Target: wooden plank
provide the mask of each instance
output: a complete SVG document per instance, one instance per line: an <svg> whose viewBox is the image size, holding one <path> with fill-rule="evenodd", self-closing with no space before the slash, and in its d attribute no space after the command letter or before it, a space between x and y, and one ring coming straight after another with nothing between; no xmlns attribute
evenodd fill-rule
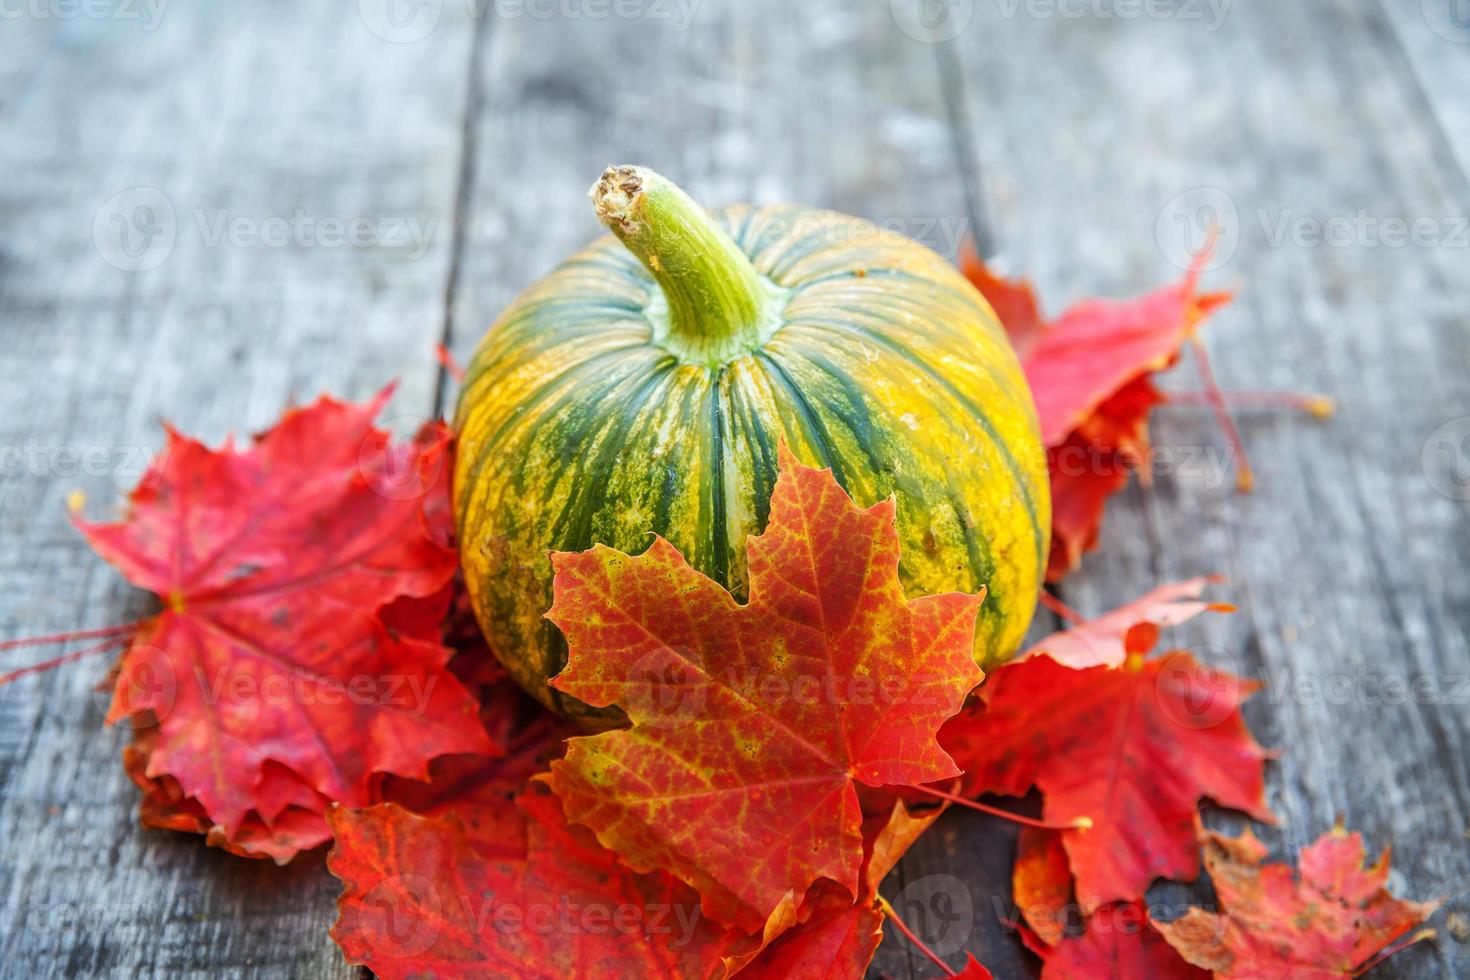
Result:
<svg viewBox="0 0 1470 980"><path fill-rule="evenodd" d="M1136 595L1151 583L1215 570L1230 576L1240 615L1208 618L1176 632L1178 640L1209 660L1270 682L1246 714L1265 742L1287 750L1270 776L1270 798L1285 825L1264 835L1279 854L1291 854L1342 815L1376 847L1394 846L1395 887L1417 898L1462 894L1470 864L1462 836L1470 823L1464 746L1470 721L1452 691L1470 669L1463 626L1470 611L1470 586L1456 572L1467 541L1465 506L1436 452L1446 423L1466 415L1470 392L1465 375L1464 254L1449 240L1395 247L1379 227L1354 226L1360 210L1376 218L1435 219L1463 210L1463 176L1443 149L1422 91L1371 8L1318 4L1235 4L1217 29L1179 18L1114 22L1058 16L980 19L961 41L988 204L1007 255L1037 278L1054 305L1083 293L1133 291L1178 273L1167 260L1182 253L1176 217L1197 225L1207 202L1225 215L1224 261L1213 281L1244 286L1240 298L1205 333L1226 385L1324 390L1340 398L1339 417L1325 427L1285 414L1246 414L1242 420L1260 485L1255 495L1236 496L1223 467L1160 476L1154 492L1129 491L1110 511L1101 549L1067 585L1068 597L1092 613ZM1161 412L1155 442L1182 455L1223 446L1207 417L1181 409ZM1374 975L1414 978L1465 973L1464 949L1451 940L1439 956L1428 946L1403 954ZM1347 227L1348 245L1314 244L1306 231L1278 237L1273 229L1301 218ZM1434 704L1385 698L1374 684L1383 678L1436 685ZM1189 891L1158 889L1156 899L1175 904ZM1425 86L1451 97L1446 75Z"/></svg>
<svg viewBox="0 0 1470 980"><path fill-rule="evenodd" d="M1470 84L1470 12L1457 0L1379 0L1379 10L1365 10L1363 18L1370 28L1396 41L1404 61L1396 66L1393 50L1386 44L1385 62L1400 74L1411 74L1425 108L1416 117L1428 116L1436 125L1425 129L1415 137L1432 144L1424 152L1453 158L1462 178L1470 179L1470 106L1462 95Z"/></svg>
<svg viewBox="0 0 1470 980"><path fill-rule="evenodd" d="M1002 5L980 5L952 43L966 86L942 102L935 49L907 34L885 5L777 4L774 0L637 19L508 17L468 24L469 8L445 3L427 38L411 42L422 22L372 35L356 18L277 5L247 10L169 10L154 32L126 22L28 21L0 36L0 151L11 179L0 192L0 366L5 477L0 498L10 587L0 605L6 636L118 621L144 612L139 600L87 554L61 518L63 493L80 485L100 504L132 481L162 415L209 437L269 421L289 393L367 393L390 373L407 373L397 406L427 415L437 384L428 348L442 326L461 355L518 289L598 230L581 193L607 162L644 161L685 182L706 201L798 199L864 214L952 250L966 206L957 174L984 175L983 205L1007 254L1055 299L1143 287L1175 273L1155 236L1172 198L1189 187L1217 186L1235 203L1240 238L1217 279L1248 284L1243 300L1209 329L1226 383L1329 389L1345 401L1329 428L1269 415L1246 419L1262 489L1251 499L1230 496L1221 469L1161 478L1152 494L1129 491L1112 510L1103 547L1068 590L1086 611L1102 610L1162 580L1213 569L1229 572L1245 610L1179 632L1205 655L1279 682L1250 713L1264 740L1291 750L1273 776L1273 802L1290 822L1271 842L1294 850L1343 812L1377 844L1395 844L1399 886L1420 897L1460 889L1467 818L1463 704L1374 704L1360 685L1346 705L1290 695L1285 679L1326 679L1389 659L1392 672L1450 683L1467 668L1464 503L1435 454L1441 424L1468 414L1462 253L1449 248L1324 247L1268 241L1267 228L1282 216L1445 216L1464 195L1453 54L1423 55L1365 7L1236 5L1215 31L1202 22L1005 17ZM324 937L336 884L314 865L280 871L206 851L193 841L133 828L134 795L115 763L122 734L100 734L94 671L78 668L0 690L1 961L28 975L332 975L343 967ZM1027 968L994 922L1012 845L989 821L954 813L925 838L884 887L890 898L937 923L963 896L976 913L965 941L1005 977ZM437 219L426 249L208 246L200 219L290 217L298 205L314 216ZM100 261L90 231L132 221L145 198L105 199L134 185L161 189L174 207L176 243L156 269L129 274ZM1161 446L1216 448L1207 420L1176 410L1159 421ZM1386 976L1458 975L1465 961L1415 951L1381 972ZM932 976L933 968L890 939L874 974ZM37 363L62 397L36 397ZM472 67L472 33L489 44ZM967 132L947 128L961 104Z"/></svg>
<svg viewBox="0 0 1470 980"><path fill-rule="evenodd" d="M7 637L127 621L148 608L66 525L63 498L73 487L88 491L93 514L107 513L161 440L160 418L212 440L267 425L287 402L325 390L364 398L396 374L402 381L394 411L430 415L437 372L431 351L441 326L472 31L461 9L447 4L433 38L416 45L389 43L337 7L274 2L244 5L168 5L156 25L87 16L7 19L0 50L6 84L0 110L0 336L0 439L5 465L0 514L5 539L0 628ZM19 976L351 976L326 934L337 886L317 860L282 869L206 849L198 839L136 827L137 794L118 764L127 733L103 730L97 661L18 682L0 691L0 973ZM368 221L361 244L334 243L353 218ZM0 661L7 668L38 660L45 651L8 651Z"/></svg>

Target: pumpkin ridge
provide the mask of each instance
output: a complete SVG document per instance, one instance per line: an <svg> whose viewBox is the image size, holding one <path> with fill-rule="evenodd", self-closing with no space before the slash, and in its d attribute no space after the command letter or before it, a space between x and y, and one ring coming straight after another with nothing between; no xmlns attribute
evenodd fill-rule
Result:
<svg viewBox="0 0 1470 980"><path fill-rule="evenodd" d="M708 382L708 401L710 417L710 429L708 461L710 490L709 505L713 548L710 567L719 571L718 581L725 586L729 580L729 547L728 504L725 485L724 426L721 409L722 395L720 381L725 375L726 366L722 365Z"/></svg>
<svg viewBox="0 0 1470 980"><path fill-rule="evenodd" d="M839 324L834 322L826 326L861 331L864 336L904 357L906 361L935 381L940 386L984 428L990 441L1006 463L1015 483L1032 526L1033 536L1036 541L1038 561L1044 559L1045 534L1038 520L1035 503L1027 486L1027 482L1018 462L1000 437L989 417L963 391L926 361L891 337L880 334L856 323ZM790 322L788 326L817 321L802 319ZM987 373L993 377L991 370L987 367Z"/></svg>
<svg viewBox="0 0 1470 980"><path fill-rule="evenodd" d="M808 400L770 350L762 350L758 355L761 362L769 367L780 382L784 392L805 423L809 431L815 437L808 441L818 451L820 466L831 470L838 483L846 492L849 488L845 472L833 456L831 450L833 443L825 424L812 408Z"/></svg>
<svg viewBox="0 0 1470 980"><path fill-rule="evenodd" d="M583 455L576 464L576 475L570 479L551 481L547 487L546 507L552 503L551 496L558 492L563 482L569 483L571 488L559 512L549 525L554 538L567 542L564 550L581 550L593 545L591 524L601 495L608 490L610 475L617 458L626 446L649 395L672 375L675 369L671 366L644 379L629 395L623 395L615 384L602 393L602 399L588 408L586 414L602 417L602 425L590 431L581 430L587 443ZM598 413L604 400L615 403L613 411ZM585 457L596 446L592 460Z"/></svg>

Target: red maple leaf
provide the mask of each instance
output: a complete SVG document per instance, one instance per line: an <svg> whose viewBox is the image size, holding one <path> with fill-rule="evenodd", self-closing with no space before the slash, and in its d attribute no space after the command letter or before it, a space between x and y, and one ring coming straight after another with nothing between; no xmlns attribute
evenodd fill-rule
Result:
<svg viewBox="0 0 1470 980"><path fill-rule="evenodd" d="M881 941L884 914L871 896L857 902L839 886L820 886L808 897L803 910L808 917L804 921L782 934L741 970L741 975L752 980L826 980L844 977L857 978L863 976Z"/></svg>
<svg viewBox="0 0 1470 980"><path fill-rule="evenodd" d="M884 907L879 898L879 885L910 847L938 818L949 804L913 811L901 800L893 800L890 812L868 815L863 822L864 863L860 875L860 891L856 902L847 891L828 881L821 882L799 910L800 923L763 950L744 970L747 975L781 980L804 978L861 977L881 943Z"/></svg>
<svg viewBox="0 0 1470 980"><path fill-rule="evenodd" d="M1424 922L1439 904L1396 900L1385 887L1390 868L1388 852L1367 867L1362 838L1338 826L1301 851L1298 876L1287 864L1262 864L1268 851L1248 830L1240 838L1209 832L1203 837L1204 858L1223 912L1193 908L1175 922L1157 925L1165 937L1188 961L1223 978L1258 978L1262 980L1308 980L1357 976L1398 949L1428 935L1416 934L1402 945L1389 949L1390 943Z"/></svg>
<svg viewBox="0 0 1470 980"><path fill-rule="evenodd" d="M1172 366L1202 320L1231 299L1228 293L1198 293L1197 286L1205 256L1177 283L1128 300L1085 299L1049 323L1044 320L1029 282L999 277L972 251L962 260L963 271L992 304L1016 347L1037 405L1043 443L1048 454L1053 510L1052 546L1047 577L1055 582L1076 566L1083 552L1095 544L1106 500L1124 486L1134 468L1147 477L1149 459L1148 414L1167 398L1152 385L1152 375ZM1247 474L1242 457L1240 475Z"/></svg>
<svg viewBox="0 0 1470 980"><path fill-rule="evenodd" d="M1138 898L1156 877L1187 879L1198 874L1197 805L1204 796L1267 821L1272 817L1264 802L1264 761L1269 755L1254 741L1240 714L1240 705L1256 686L1198 663L1184 650L1146 660L1158 637L1157 626L1135 625L1126 639L1127 658L1121 666L1071 669L1042 654L997 669L982 688L980 699L941 730L941 742L965 768L967 791L1022 796L1034 786L1044 793L1044 816L1056 826L1086 818L1092 827L1061 832L1084 913L1113 900Z"/></svg>
<svg viewBox="0 0 1470 980"><path fill-rule="evenodd" d="M588 826L636 869L666 869L699 889L708 915L756 932L784 902L798 901L816 879L827 876L857 898L862 842L858 786L904 785L952 778L959 773L934 736L982 677L968 650L981 597L953 594L906 600L897 575L899 552L892 499L864 511L853 504L828 471L805 468L783 449L768 528L747 541L750 601L740 606L724 588L698 573L661 537L636 558L601 546L579 554L555 554L554 604L547 615L568 637L570 661L553 685L588 704L622 706L633 726L571 741L565 758L553 764L549 782L565 802L570 819Z"/></svg>
<svg viewBox="0 0 1470 980"><path fill-rule="evenodd" d="M792 980L862 976L881 942L883 918L888 907L879 897L879 885L913 843L937 820L949 804L912 811L899 799L890 800L888 812L874 812L865 818L863 826L864 863L860 875L860 893L856 902L846 890L829 881L821 881L796 913L800 922L763 949L742 971L745 976L775 980ZM878 794L863 793L865 803L877 800Z"/></svg>
<svg viewBox="0 0 1470 980"><path fill-rule="evenodd" d="M955 975L956 980L994 980L992 973L971 954L967 954L967 961L960 973Z"/></svg>
<svg viewBox="0 0 1470 980"><path fill-rule="evenodd" d="M267 858L284 865L300 853L320 846L332 839L324 817L330 802L303 783L293 772L275 763L267 762L257 792L257 806L230 834L212 821L202 805L185 793L176 779L168 775L148 776L148 768L157 733L146 729L135 732L134 741L123 749L124 770L143 792L139 817L143 826L197 834L206 837L206 843L242 857Z"/></svg>
<svg viewBox="0 0 1470 980"><path fill-rule="evenodd" d="M1186 962L1154 927L1140 902L1105 905L1090 916L1082 934L1064 938L1055 946L1027 944L1043 961L1042 980L1134 980L1141 977L1150 980L1209 980L1210 974Z"/></svg>
<svg viewBox="0 0 1470 980"><path fill-rule="evenodd" d="M384 979L433 975L468 977L589 977L620 976L719 977L732 973L785 980L861 976L881 940L882 914L874 900L878 882L943 808L912 814L900 804L888 818L871 817L864 827L863 898L858 902L831 881L820 882L800 909L788 904L763 935L752 936L702 916L698 893L664 872L634 873L583 828L567 823L557 797L528 779L560 751L566 726L542 715L513 738L507 757L436 759L429 784L393 779L383 792L392 801L357 810L334 807L328 816L337 841L327 865L345 884L332 934L350 961L369 966Z"/></svg>
<svg viewBox="0 0 1470 980"><path fill-rule="evenodd" d="M169 429L167 446L130 497L127 517L116 524L76 523L92 546L135 584L159 595L166 609L140 625L121 662L109 720L130 715L156 719L157 731L132 759L136 779L172 780L158 789L194 802L210 826L231 841L256 819L270 825L302 794L358 805L369 802L372 775L387 772L422 778L430 758L449 753L494 751L476 718L477 704L444 665L450 653L437 640L390 628L379 616L383 606L408 597L434 604L454 573L457 558L448 543L446 432L430 425L412 443L397 445L372 423L389 391L366 406L326 399L291 412L247 449L212 450Z"/></svg>
<svg viewBox="0 0 1470 980"><path fill-rule="evenodd" d="M546 788L524 783L527 774L513 766L507 775L488 774L476 793L447 802L426 816L391 802L360 810L334 808L328 816L336 841L327 865L345 884L332 934L350 961L367 966L385 980L425 976L546 978L632 976L701 978L724 976L727 957L742 962L759 946L760 939L717 924L700 913L698 894L670 875L633 873L583 829L566 823L558 800Z"/></svg>
<svg viewBox="0 0 1470 980"><path fill-rule="evenodd" d="M1116 667L1126 660L1125 640L1128 633L1135 625L1147 622L1159 627L1179 625L1207 611L1232 612L1235 607L1229 604L1200 601L1199 597L1207 586L1220 580L1212 577L1200 577L1161 586L1134 601L1093 619L1077 622L1068 628L1049 635L1025 650L1022 657L1044 654L1061 664L1077 669L1101 665Z"/></svg>

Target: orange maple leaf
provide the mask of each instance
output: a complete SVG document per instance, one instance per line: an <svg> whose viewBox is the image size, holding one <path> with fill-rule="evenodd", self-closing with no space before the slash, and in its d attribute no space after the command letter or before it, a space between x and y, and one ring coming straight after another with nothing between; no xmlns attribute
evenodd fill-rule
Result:
<svg viewBox="0 0 1470 980"><path fill-rule="evenodd" d="M755 932L781 904L800 900L816 879L827 877L858 897L863 821L856 786L910 785L952 778L960 773L934 736L982 677L968 650L982 596L954 594L905 599L898 577L899 546L892 499L864 511L852 502L828 471L802 467L784 448L767 530L747 540L751 600L745 605L692 567L662 538L636 558L602 546L579 554L555 554L554 604L547 615L568 637L570 661L552 685L592 705L623 707L633 727L571 740L565 759L554 763L548 780L565 803L569 818L593 828L601 841L639 870L668 870L700 890L707 914Z"/></svg>
<svg viewBox="0 0 1470 980"><path fill-rule="evenodd" d="M1301 851L1298 875L1285 863L1262 864L1267 850L1249 830L1238 838L1207 831L1203 839L1205 863L1224 912L1193 908L1175 922L1157 925L1165 937L1189 962L1212 971L1217 978L1257 978L1261 980L1310 980L1356 976L1403 946L1433 934L1428 930L1410 936L1408 942L1390 949L1390 943L1422 923L1439 905L1399 900L1388 893L1389 853L1367 866L1362 837L1338 826Z"/></svg>

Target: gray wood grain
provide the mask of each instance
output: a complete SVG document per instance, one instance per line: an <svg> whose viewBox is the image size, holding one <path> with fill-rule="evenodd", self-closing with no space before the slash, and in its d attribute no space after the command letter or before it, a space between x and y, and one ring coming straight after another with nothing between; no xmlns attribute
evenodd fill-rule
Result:
<svg viewBox="0 0 1470 980"><path fill-rule="evenodd" d="M161 20L18 18L0 30L0 464L4 637L119 622L147 609L65 526L63 495L81 486L98 512L137 477L163 416L210 439L267 424L287 398L329 390L361 397L392 375L404 379L393 411L418 416L452 404L453 388L434 369L430 345L442 336L462 358L518 290L599 231L583 193L608 162L643 162L671 175L708 203L795 200L860 213L952 253L964 231L980 231L1040 285L1052 310L1085 293L1130 293L1178 274L1180 227L1204 203L1227 208L1227 257L1210 281L1244 290L1205 332L1226 385L1330 391L1342 406L1331 424L1260 411L1241 416L1260 486L1249 498L1231 493L1219 434L1197 409L1165 409L1154 434L1171 452L1152 492L1130 487L1111 508L1101 548L1066 585L1069 602L1099 612L1165 580L1218 570L1243 610L1174 631L1203 657L1272 683L1247 714L1264 741L1288 750L1271 775L1271 801L1287 822L1266 839L1286 855L1344 816L1376 846L1394 845L1395 887L1415 897L1461 893L1470 879L1470 779L1464 760L1470 611L1461 424L1470 413L1464 244L1456 244L1453 218L1465 212L1470 136L1463 101L1470 47L1438 34L1416 0L1231 4L1163 18L1063 17L1053 5L954 3L928 36L913 15L919 3L756 2L642 5L643 17L533 14L445 0L383 19L375 5L167 5ZM136 795L117 764L125 734L102 731L98 662L0 688L0 975L329 976L350 974L325 935L337 886L315 861L281 870L208 851L192 839L135 828ZM1003 978L1035 971L1002 926L1013 837L991 820L956 812L923 838L884 888L939 944L957 935ZM251 225L300 210L309 216L387 221L417 218L424 246L209 243L220 210ZM1425 244L1394 247L1362 236L1341 247L1273 234L1282 219L1353 219L1359 214L1440 222ZM134 258L117 252L117 219L137 233L156 195L116 193L152 187L173 207L174 246L147 272L116 269L158 259L161 238ZM1470 961L1448 947L1406 953L1374 976L1462 976ZM873 966L874 976L935 977L937 969L891 938ZM1370 672L1439 684L1436 703L1384 703ZM1301 679L1346 683L1346 698L1302 697ZM1174 905L1201 892L1163 886L1153 898ZM942 920L968 902L968 929ZM7 651L0 670L33 657Z"/></svg>
<svg viewBox="0 0 1470 980"><path fill-rule="evenodd" d="M1465 691L1455 691L1470 670L1466 647L1465 500L1446 479L1464 459L1421 459L1440 426L1467 413L1465 362L1466 241L1452 236L1465 207L1464 176L1430 107L1447 111L1450 52L1410 65L1373 4L1235 4L1217 30L1179 18L1105 23L1093 18L1024 18L975 24L962 47L989 204L1003 248L1017 267L1032 271L1054 304L1083 293L1127 291L1178 273L1167 261L1180 253L1176 215L1197 223L1199 204L1213 204L1224 215L1223 262L1211 280L1243 291L1204 332L1225 385L1326 391L1339 399L1339 416L1326 426L1278 412L1240 415L1260 488L1249 497L1233 494L1223 468L1161 475L1153 492L1130 491L1110 510L1101 548L1065 586L1069 599L1089 613L1126 601L1145 583L1214 571L1229 575L1240 614L1206 619L1177 632L1176 640L1212 661L1269 683L1246 713L1263 740L1287 753L1271 770L1270 799L1285 824L1265 837L1285 857L1344 817L1375 849L1393 845L1396 887L1415 897L1461 896L1469 870ZM1190 454L1224 447L1207 415L1166 408L1154 428L1157 444ZM1448 939L1441 954L1419 947L1374 972L1387 978L1465 974L1465 948ZM1444 237L1421 246L1392 244L1385 227L1354 229L1360 211L1372 218L1429 219ZM1281 221L1301 218L1349 225L1346 244L1315 243L1308 233L1274 236ZM1379 688L1386 679L1435 686L1431 704ZM1001 109L1041 121L1021 137L986 114ZM1168 906L1188 897L1185 890L1162 888L1154 896ZM1175 384L1193 386L1186 367Z"/></svg>
<svg viewBox="0 0 1470 980"><path fill-rule="evenodd" d="M0 628L7 637L127 621L147 607L85 547L65 521L64 494L87 490L95 516L107 513L160 442L162 418L210 440L263 427L289 402L326 390L365 398L394 376L402 378L395 413L431 415L437 371L432 352L441 325L471 34L447 22L438 47L389 44L370 33L350 8L282 3L167 6L155 29L124 18L11 18L0 24L0 171L0 450L3 454ZM196 839L136 827L137 793L119 766L126 733L105 730L95 686L105 665L96 660L0 688L0 974L25 977L344 976L350 972L327 937L337 885L316 860L283 870L208 850ZM299 210L323 239L288 236L281 246L250 241L274 217L292 221ZM332 245L329 219L370 221L380 237L365 245ZM437 225L422 249L398 246L388 223L410 219ZM33 662L49 651L7 651L0 658L6 668ZM120 251L113 215L131 229L134 258ZM244 221L237 234L211 238L221 214ZM164 229L148 244L143 227Z"/></svg>

